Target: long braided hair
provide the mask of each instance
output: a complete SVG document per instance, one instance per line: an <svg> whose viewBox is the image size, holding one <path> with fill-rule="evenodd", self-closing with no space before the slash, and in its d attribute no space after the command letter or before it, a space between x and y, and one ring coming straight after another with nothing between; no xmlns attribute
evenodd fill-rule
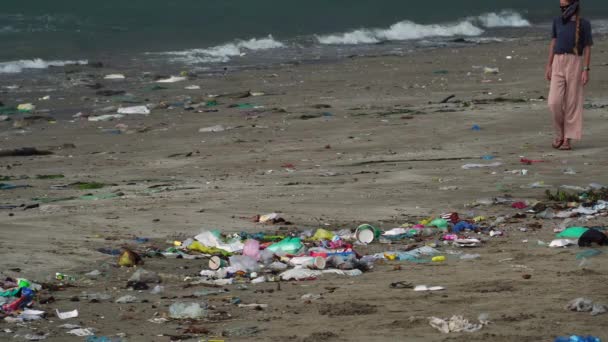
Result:
<svg viewBox="0 0 608 342"><path fill-rule="evenodd" d="M579 7L576 12L576 26L575 41L575 45L573 51L575 55L579 55L580 54L579 47L581 32L581 18L580 14L581 10L580 9L580 4Z"/></svg>

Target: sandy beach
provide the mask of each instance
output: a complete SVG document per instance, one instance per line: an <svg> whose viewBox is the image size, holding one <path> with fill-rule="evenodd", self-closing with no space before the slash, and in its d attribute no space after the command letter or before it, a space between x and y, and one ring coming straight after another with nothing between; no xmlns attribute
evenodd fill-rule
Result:
<svg viewBox="0 0 608 342"><path fill-rule="evenodd" d="M21 341L26 334L48 334L46 341L81 341L58 326L67 322L96 329L97 336L122 336L129 341L207 340L246 341L549 341L560 335L594 335L608 340L608 316L568 311L563 307L574 298L587 297L608 304L607 251L582 263L576 257L579 247L552 249L538 242L550 243L563 219L542 219L506 204L492 204L494 198L546 202L545 190L586 188L591 183L608 184L608 135L608 44L605 36L597 36L590 81L587 87L584 138L569 152L551 149L552 129L546 102L548 83L543 79L547 41L536 39L419 51L406 56L355 57L335 62L290 64L221 73L190 73L186 70L119 70L112 67L74 66L51 70L44 76L27 78L12 76L0 79L0 100L6 107L30 102L36 106L35 113L8 115L9 120L0 122L0 151L29 147L53 152L48 156L0 157L0 174L6 183L31 187L0 191L0 205L18 207L0 210L0 271L3 277L25 278L40 283L57 284L56 271L73 276L77 279L39 296L55 299L46 305L36 301L35 308L47 312L48 319L24 324L0 323L0 340ZM165 290L160 294L125 289L134 268L116 267L117 257L101 253L97 249L154 246L163 250L204 230L218 229L224 232L261 232L353 229L366 222L385 230L451 212L470 218L484 216L488 225L502 215L501 236L475 235L486 242L463 253L481 254L478 259L419 264L402 261L378 261L372 270L357 277L325 275L315 280L225 286L226 292L194 297L194 292L218 290L184 281L208 267L206 259L145 258L144 269L159 273ZM491 321L477 332L443 334L429 325L428 317L462 316L476 323L482 313ZM200 321L170 320L155 324L151 319L164 317L175 301L209 303L210 318ZM354 247L362 255L434 243L440 236ZM116 113L117 107L152 104L150 115L129 115L113 121L88 121L88 116ZM267 225L251 222L255 215L277 212L293 225ZM445 287L443 292L421 292L389 286L398 281ZM104 188L90 190L64 186L77 182L103 182ZM54 312L79 309L79 317L68 321L58 320ZM82 293L109 293L113 299L91 303ZM234 306L234 296L245 303L269 304L261 310ZM156 83L157 78L176 76L182 71L187 79L176 83ZM580 222L586 226L607 226L605 215ZM117 304L113 301L128 294L138 297L135 303ZM462 169L463 164L493 164L494 168ZM446 256L456 248L438 241L438 247ZM94 269L103 272L96 280L83 276ZM106 74L125 74L125 80L107 80ZM59 179L38 179L36 175L64 175ZM522 165L522 157L543 162ZM304 294L321 295L316 299L301 299ZM134 242L135 237L151 239L143 244ZM116 96L104 96L104 91L115 91ZM497 74L483 69L498 68Z"/></svg>

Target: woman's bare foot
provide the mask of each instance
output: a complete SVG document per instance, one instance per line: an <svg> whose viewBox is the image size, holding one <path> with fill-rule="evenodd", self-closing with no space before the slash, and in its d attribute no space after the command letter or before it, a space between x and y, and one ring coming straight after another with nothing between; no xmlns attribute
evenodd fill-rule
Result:
<svg viewBox="0 0 608 342"><path fill-rule="evenodd" d="M563 144L565 139L556 137L553 142L552 147L555 149L559 149Z"/></svg>
<svg viewBox="0 0 608 342"><path fill-rule="evenodd" d="M564 143L559 147L559 150L572 150L572 146L570 144L570 139L566 139L562 142Z"/></svg>

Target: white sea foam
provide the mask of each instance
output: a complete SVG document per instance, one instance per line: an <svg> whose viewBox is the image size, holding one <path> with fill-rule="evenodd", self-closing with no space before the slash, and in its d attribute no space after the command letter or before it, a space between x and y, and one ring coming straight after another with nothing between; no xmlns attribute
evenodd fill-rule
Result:
<svg viewBox="0 0 608 342"><path fill-rule="evenodd" d="M608 20L599 20L595 19L597 20L593 20L592 24L593 26L593 33L598 34L604 34L608 33Z"/></svg>
<svg viewBox="0 0 608 342"><path fill-rule="evenodd" d="M531 26L530 22L524 18L519 13L511 11L503 11L498 13L487 13L480 16L476 18L483 26L487 28L510 27L527 27Z"/></svg>
<svg viewBox="0 0 608 342"><path fill-rule="evenodd" d="M5 62L0 62L0 73L19 73L26 69L45 69L52 66L59 67L69 65L85 65L89 62L85 60L71 61L70 60L64 61L57 60L53 61L47 61L40 59L34 59L32 60L21 60Z"/></svg>
<svg viewBox="0 0 608 342"><path fill-rule="evenodd" d="M530 26L530 23L519 14L512 11L503 11L499 13L489 13L476 17L468 18L459 22L448 24L442 24L424 25L409 21L404 21L394 24L388 28L384 29L359 29L344 33L316 36L317 41L322 44L329 45L345 45L370 44L394 40L392 41L413 40L434 37L443 37L462 36L471 37L478 36L484 33L483 27L489 28L500 27L521 27Z"/></svg>
<svg viewBox="0 0 608 342"><path fill-rule="evenodd" d="M204 49L194 49L182 51L177 51L165 52L161 54L175 56L170 60L177 62L183 62L193 64L202 63L227 62L233 57L242 56L246 55L248 51L266 50L285 47L283 43L276 41L270 34L268 37L259 39L255 38L248 40L240 40L222 45Z"/></svg>
<svg viewBox="0 0 608 342"><path fill-rule="evenodd" d="M421 39L431 37L472 36L476 36L485 32L468 21L464 21L456 24L440 25L423 25L408 21L403 21L393 25L387 29L362 29L342 34L329 35L323 36L317 36L318 42L322 44L350 44L348 45L377 43L390 40L408 40Z"/></svg>

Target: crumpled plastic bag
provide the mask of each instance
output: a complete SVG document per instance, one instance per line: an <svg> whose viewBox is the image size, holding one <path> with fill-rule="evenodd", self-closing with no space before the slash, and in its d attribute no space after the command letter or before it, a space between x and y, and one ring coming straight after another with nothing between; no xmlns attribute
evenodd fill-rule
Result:
<svg viewBox="0 0 608 342"><path fill-rule="evenodd" d="M305 268L295 267L297 268L290 269L280 274L280 278L283 280L305 280L314 279L324 274L333 274L347 276L359 276L363 272L357 269L351 270L328 269L326 270L312 270Z"/></svg>
<svg viewBox="0 0 608 342"><path fill-rule="evenodd" d="M256 272L260 271L260 266L255 259L250 257L246 255L234 255L229 258L230 268L234 269L235 271Z"/></svg>
<svg viewBox="0 0 608 342"><path fill-rule="evenodd" d="M549 247L557 248L570 246L571 245L575 245L577 244L577 240L565 239L555 239L557 240L553 240L549 245Z"/></svg>
<svg viewBox="0 0 608 342"><path fill-rule="evenodd" d="M334 233L324 229L317 229L317 230L313 236L312 235L312 240L317 241L327 240L331 241L333 239L335 235Z"/></svg>
<svg viewBox="0 0 608 342"><path fill-rule="evenodd" d="M267 251L268 250L276 254L296 254L301 248L302 250L303 245L300 238L295 238L287 237L281 241L273 244L267 247Z"/></svg>
<svg viewBox="0 0 608 342"><path fill-rule="evenodd" d="M591 313L592 316L594 316L608 312L608 306L601 304L595 303L593 306Z"/></svg>
<svg viewBox="0 0 608 342"><path fill-rule="evenodd" d="M117 113L120 114L139 114L146 115L150 114L150 110L144 105L140 106L124 107L118 108Z"/></svg>
<svg viewBox="0 0 608 342"><path fill-rule="evenodd" d="M321 271L311 270L304 268L295 268L286 271L280 274L280 278L283 280L304 280L313 279L321 275L322 273Z"/></svg>
<svg viewBox="0 0 608 342"><path fill-rule="evenodd" d="M566 309L571 311L584 312L591 312L591 315L595 316L601 314L608 312L608 306L603 304L593 303L591 299L580 297L571 301L566 305Z"/></svg>
<svg viewBox="0 0 608 342"><path fill-rule="evenodd" d="M207 247L215 247L226 251L232 253L240 252L244 249L244 244L238 239L233 239L227 242L222 241L218 232L205 231L194 237L195 239Z"/></svg>
<svg viewBox="0 0 608 342"><path fill-rule="evenodd" d="M590 312L593 308L593 301L590 299L581 297L575 299L571 301L566 305L566 309L571 311L584 312Z"/></svg>
<svg viewBox="0 0 608 342"><path fill-rule="evenodd" d="M197 241L194 241L188 245L187 248L188 250L197 251L205 254L212 255L218 255L229 256L233 254L229 252L223 249L222 249L215 247L210 247L204 246L201 242Z"/></svg>
<svg viewBox="0 0 608 342"><path fill-rule="evenodd" d="M447 334L453 332L475 332L481 329L486 323L475 324L471 323L466 319L462 316L453 315L450 319L443 319L436 317L430 317L429 320L430 325L441 332Z"/></svg>

